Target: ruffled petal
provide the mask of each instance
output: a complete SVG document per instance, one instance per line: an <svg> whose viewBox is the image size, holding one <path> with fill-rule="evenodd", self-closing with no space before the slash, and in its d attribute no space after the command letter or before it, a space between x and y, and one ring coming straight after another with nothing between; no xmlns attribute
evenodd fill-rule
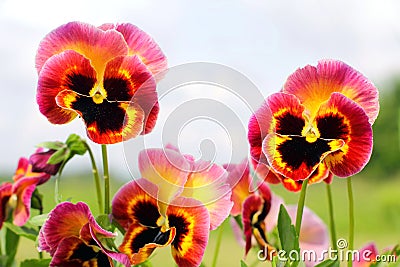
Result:
<svg viewBox="0 0 400 267"><path fill-rule="evenodd" d="M228 175L225 169L218 165L203 161L192 162L192 171L185 185L185 188L180 196L193 198L200 201L206 207L209 212L211 225L210 226L210 230L214 230L229 216L233 203L231 199L231 193L232 195L231 187L227 181Z"/></svg>
<svg viewBox="0 0 400 267"><path fill-rule="evenodd" d="M22 178L17 181L13 184L12 191L17 197L17 202L13 212L13 223L18 226L23 226L28 220L30 216L31 201L32 195L35 190L37 185L40 180L35 177L30 178Z"/></svg>
<svg viewBox="0 0 400 267"><path fill-rule="evenodd" d="M137 180L129 182L119 189L119 190L115 195L112 202L112 213L113 219L117 221L126 231L132 223L150 227L158 227L158 222L161 218L157 203L158 187L145 179L142 178Z"/></svg>
<svg viewBox="0 0 400 267"><path fill-rule="evenodd" d="M6 219L7 213L7 204L12 194L12 183L6 182L5 182L0 185L0 230L2 227L3 223Z"/></svg>
<svg viewBox="0 0 400 267"><path fill-rule="evenodd" d="M251 117L249 121L248 128L248 139L250 146L250 151L251 159L256 163L262 165L268 165L267 161L262 151L262 143L265 137L270 133L274 132L274 127L272 123L272 114L267 101L265 101L262 105Z"/></svg>
<svg viewBox="0 0 400 267"><path fill-rule="evenodd" d="M159 191L158 199L162 213L165 213L165 205L161 205L169 202L177 195L182 192L184 184L186 183L190 169L190 165L186 159L179 153L173 150L167 149L147 149L139 152L139 167L142 177L163 189Z"/></svg>
<svg viewBox="0 0 400 267"><path fill-rule="evenodd" d="M13 177L13 181L16 182L21 179L24 178L34 178L38 179L37 185L43 184L49 180L51 176L47 173L43 172L37 172L33 170L33 166L27 158L21 157L19 160L18 165Z"/></svg>
<svg viewBox="0 0 400 267"><path fill-rule="evenodd" d="M37 93L37 104L38 102L40 112L53 124L64 124L69 122L75 118L77 113L70 109L67 109L57 104L56 97L62 90L70 90L78 94L89 96L90 92L94 87L97 81L96 74L88 59L75 51L68 50L52 57L47 61L39 75Z"/></svg>
<svg viewBox="0 0 400 267"><path fill-rule="evenodd" d="M141 30L136 26L129 23L124 23L120 24L104 24L98 28L105 30L114 29L119 32L123 35L128 45L130 55L137 55L150 71L155 75L166 70L167 68L167 60L160 48L152 38L148 34Z"/></svg>
<svg viewBox="0 0 400 267"><path fill-rule="evenodd" d="M54 254L51 261L50 266L53 267L63 267L86 266L93 266L95 267L100 266L109 267L113 267L112 260L105 254L96 247L88 245L84 241L79 238L75 236L71 236L63 239Z"/></svg>
<svg viewBox="0 0 400 267"><path fill-rule="evenodd" d="M234 164L224 165L224 167L228 172L228 177L227 181L232 189L232 194L231 199L233 203L232 209L230 213L233 217L241 214L242 205L244 201L247 197L253 190L251 186L252 180L250 173L248 161L247 158L239 164Z"/></svg>
<svg viewBox="0 0 400 267"><path fill-rule="evenodd" d="M324 161L330 170L336 175L340 177L347 177L355 174L362 170L369 160L372 152L372 128L368 121L368 117L362 108L350 99L339 93L333 93L329 101L322 105L319 110L316 117L317 126L322 138L339 138L345 142L345 145L335 152L327 156Z"/></svg>
<svg viewBox="0 0 400 267"><path fill-rule="evenodd" d="M202 203L194 199L180 197L175 199L168 207L167 212L167 222L170 227L174 227L176 230L176 235L171 245L171 251L176 263L179 267L200 266L209 238L209 232L210 220L207 209L202 204Z"/></svg>
<svg viewBox="0 0 400 267"><path fill-rule="evenodd" d="M365 77L360 73L341 61L333 60L324 60L319 62L316 67L309 65L303 68L299 69L290 76L284 86L283 91L284 92L296 95L300 99L302 104L310 111L312 116L318 111L320 104L328 100L333 92L339 92L359 104L365 111L371 124L375 121L379 111L378 91L374 85Z"/></svg>
<svg viewBox="0 0 400 267"><path fill-rule="evenodd" d="M41 41L36 57L36 66L38 73L40 73L46 61L53 56L67 50L72 50L77 52L90 60L92 66L101 77L104 71L106 63L115 57L127 55L128 51L128 48L122 34L114 30L105 31L87 23L77 22L71 22L57 28L51 32Z"/></svg>
<svg viewBox="0 0 400 267"><path fill-rule="evenodd" d="M65 109L69 109L74 111L81 116L85 123L88 137L93 141L100 144L114 144L137 136L142 132L144 115L143 110L136 103L122 102L110 102L106 100L103 100L99 103L94 102L93 98L78 94L76 92L69 90L65 90L57 94L56 101L59 106ZM113 114L112 118L109 114Z"/></svg>
<svg viewBox="0 0 400 267"><path fill-rule="evenodd" d="M107 101L130 101L140 106L144 113L144 121L145 125L142 134L149 133L154 127L158 114L159 108L155 81L151 73L137 56L127 56L115 58L107 64L107 65L104 77L104 88L107 94Z"/></svg>
<svg viewBox="0 0 400 267"><path fill-rule="evenodd" d="M174 239L176 235L176 229L173 227L169 229L164 229L161 227L148 227L138 223L134 223L130 225L130 226L124 237L123 243L120 245L119 250L130 258L131 263L135 265L139 264L147 260L148 258L157 247L164 247L170 244Z"/></svg>
<svg viewBox="0 0 400 267"><path fill-rule="evenodd" d="M105 230L100 227L95 220L87 204L80 202L76 204L68 202L64 202L59 204L50 212L47 220L43 226L41 231L43 232L42 237L45 241L39 242L39 249L48 251L52 256L62 240L67 237L73 236L80 237L81 231L85 225L89 224L95 233L103 235L105 237L115 237L115 234ZM41 247L42 244L47 244L43 247Z"/></svg>

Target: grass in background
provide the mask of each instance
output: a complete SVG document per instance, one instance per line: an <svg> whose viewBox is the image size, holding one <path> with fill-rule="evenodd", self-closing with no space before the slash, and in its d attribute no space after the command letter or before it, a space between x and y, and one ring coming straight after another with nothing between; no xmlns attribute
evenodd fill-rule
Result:
<svg viewBox="0 0 400 267"><path fill-rule="evenodd" d="M400 185L400 179L394 179L378 181L365 180L361 174L353 178L353 182L355 202L355 214L356 222L355 247L358 248L368 242L375 241L380 249L400 242L400 195L399 191ZM60 190L63 200L69 200L73 202L84 201L88 203L94 214L98 214L98 210L95 197L96 195L92 177L88 175L74 175L70 177L62 176ZM334 178L332 189L334 203L335 219L338 238L347 238L348 230L348 214L346 179ZM229 225L226 225L217 266L239 266L240 259L242 259L244 250L235 240ZM306 205L313 210L327 223L329 218L325 184L317 184L309 187L307 192ZM175 266L170 253L170 247L157 249L152 258L153 267L164 266ZM54 205L54 178L38 188L44 196L45 213L49 211ZM36 246L34 242L22 238L22 243L18 251L17 257L18 261L31 257L37 257ZM272 190L283 198L287 204L297 204L298 194L289 192L279 185L273 185ZM205 254L204 261L205 265L210 267L214 252L217 231L212 231L210 241ZM112 196L125 181L115 182L111 184L111 190ZM251 264L257 261L254 253L250 253L246 261Z"/></svg>

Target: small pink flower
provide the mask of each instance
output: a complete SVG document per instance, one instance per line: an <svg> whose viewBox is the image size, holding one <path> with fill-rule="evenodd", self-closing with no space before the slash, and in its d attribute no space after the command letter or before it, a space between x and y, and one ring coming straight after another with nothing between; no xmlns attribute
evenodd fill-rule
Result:
<svg viewBox="0 0 400 267"><path fill-rule="evenodd" d="M56 175L58 172L62 164L62 162L61 162L57 164L48 164L48 161L53 154L58 151L51 149L50 149L46 151L40 148L35 153L30 156L29 160L32 165L32 171L37 172L43 172L52 175Z"/></svg>

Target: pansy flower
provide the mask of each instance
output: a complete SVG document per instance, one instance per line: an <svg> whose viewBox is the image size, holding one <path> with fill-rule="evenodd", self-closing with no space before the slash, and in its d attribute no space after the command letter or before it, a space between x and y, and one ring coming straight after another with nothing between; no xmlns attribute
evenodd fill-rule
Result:
<svg viewBox="0 0 400 267"><path fill-rule="evenodd" d="M12 194L12 183L8 182L5 182L0 185L0 229L1 229L3 224L7 217L8 209L8 202Z"/></svg>
<svg viewBox="0 0 400 267"><path fill-rule="evenodd" d="M217 227L227 218L232 207L231 194L226 171L220 166L203 161L195 161L191 155L182 155L176 148L170 147L163 149L149 149L141 151L139 155L139 167L142 178L127 184L115 195L112 205L113 218L127 231L119 249L128 255L134 265L145 261L156 248L171 245L172 254L178 266L199 266L201 262L208 239L209 232Z"/></svg>
<svg viewBox="0 0 400 267"><path fill-rule="evenodd" d="M101 239L106 238L114 238L115 234L101 228L95 220L88 206L82 202L75 204L68 202L64 202L59 204L50 212L47 220L44 224L39 234L39 250L48 252L52 256L52 260L49 266L57 266L61 267L66 266L114 266L112 259L122 263L126 267L130 266L130 262L125 254L113 252L105 248L101 243Z"/></svg>
<svg viewBox="0 0 400 267"><path fill-rule="evenodd" d="M38 73L37 101L40 111L52 124L66 124L78 116L82 118L86 126L87 134L92 141L102 144L112 144L149 132L154 128L159 108L156 90L156 84L154 76L166 69L166 58L152 38L135 26L128 23L115 25L111 24L106 24L99 27L80 22L71 22L57 28L48 34L40 43L36 58L36 66Z"/></svg>
<svg viewBox="0 0 400 267"><path fill-rule="evenodd" d="M332 178L329 172L340 177L348 177L361 171L368 161L372 150L372 124L377 116L379 108L377 89L361 74L342 62L332 61L320 61L317 67L309 66L298 70L290 76L282 91L269 96L262 106L251 118L249 124L249 138L252 158L259 164L270 166L275 173L289 179L287 182L302 180L313 177L314 182Z"/></svg>
<svg viewBox="0 0 400 267"><path fill-rule="evenodd" d="M35 153L30 156L29 160L32 166L32 170L35 172L43 172L52 175L56 175L61 167L63 162L62 162L55 164L49 164L48 162L51 157L55 152L56 154L57 150L51 149L46 150L45 152L43 148L39 148Z"/></svg>
<svg viewBox="0 0 400 267"><path fill-rule="evenodd" d="M268 248L270 252L273 248L267 239L267 232L269 232L275 227L280 205L283 201L277 196L273 195L267 183L263 182L257 184L254 187L252 183L252 178L250 174L248 161L244 160L239 164L230 164L225 166L229 173L229 178L232 188L232 199L234 203L231 213L234 216L241 215L241 222L243 229L239 229L236 221L232 221L234 231L239 240L242 240L242 236L244 235L245 243L245 256L247 254L253 245L253 240L257 243L260 249ZM271 255L267 255L266 259L270 259Z"/></svg>

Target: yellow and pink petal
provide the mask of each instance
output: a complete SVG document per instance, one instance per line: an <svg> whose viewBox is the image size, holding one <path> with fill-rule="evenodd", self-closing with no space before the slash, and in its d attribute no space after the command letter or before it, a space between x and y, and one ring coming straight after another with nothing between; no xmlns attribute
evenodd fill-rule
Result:
<svg viewBox="0 0 400 267"><path fill-rule="evenodd" d="M79 22L71 22L57 28L51 32L41 41L36 57L36 67L39 74L42 71L43 65L53 56L68 50L72 50L80 54L90 61L100 78L103 74L107 62L116 57L120 56L124 56L128 54L128 47L121 33L114 30L105 31L90 24Z"/></svg>
<svg viewBox="0 0 400 267"><path fill-rule="evenodd" d="M240 164L234 164L224 165L224 168L228 171L228 176L227 181L232 189L232 194L231 199L233 203L233 206L230 213L233 217L241 214L242 209L242 205L245 199L254 191L251 185L252 183L252 178L250 174L248 159L244 159Z"/></svg>
<svg viewBox="0 0 400 267"><path fill-rule="evenodd" d="M336 92L340 93L359 104L365 111L372 125L375 120L379 112L378 91L374 85L365 77L360 73L348 65L340 61L334 60L323 60L318 63L316 67L308 65L303 68L296 70L288 79L282 91L297 96L310 113L312 118L316 114L321 104L329 99L332 93Z"/></svg>
<svg viewBox="0 0 400 267"><path fill-rule="evenodd" d="M161 213L165 214L166 204L170 203L172 199L181 193L186 182L187 181L190 169L190 165L183 155L171 149L147 149L139 152L139 167L142 177L152 183L157 185L160 189L158 196L158 200L160 203Z"/></svg>
<svg viewBox="0 0 400 267"><path fill-rule="evenodd" d="M32 163L27 158L21 157L18 162L18 165L13 177L14 182L16 182L21 179L24 178L35 178L38 180L37 185L38 185L42 184L46 182L50 179L51 175L47 173L34 171L33 168Z"/></svg>
<svg viewBox="0 0 400 267"><path fill-rule="evenodd" d="M178 267L199 266L201 264L208 241L210 228L210 218L207 210L201 202L190 198L178 197L168 206L167 213L167 222L168 226L176 229L176 235L171 244L171 248L172 254Z"/></svg>
<svg viewBox="0 0 400 267"><path fill-rule="evenodd" d="M159 210L157 198L159 190L157 186L145 179L142 178L137 180L129 182L119 189L119 190L115 195L112 201L112 214L113 220L117 221L125 230L128 230L131 224L139 224L148 227L158 227L162 219L162 217Z"/></svg>
<svg viewBox="0 0 400 267"><path fill-rule="evenodd" d="M204 161L192 162L192 170L186 183L185 184L185 188L181 194L181 196L195 199L201 202L208 209L210 216L210 230L216 229L229 215L233 205L233 201L231 199L231 193L232 195L231 187L228 181L228 173L224 168L216 164Z"/></svg>

